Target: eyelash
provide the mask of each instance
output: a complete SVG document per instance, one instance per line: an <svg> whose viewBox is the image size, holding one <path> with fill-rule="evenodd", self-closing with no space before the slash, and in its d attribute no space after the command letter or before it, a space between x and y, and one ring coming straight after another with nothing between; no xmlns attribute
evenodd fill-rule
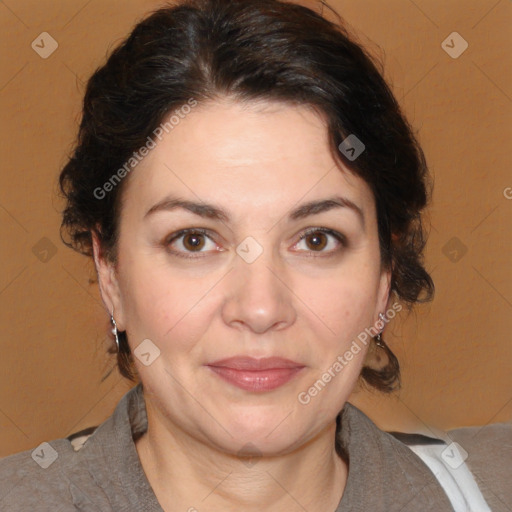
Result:
<svg viewBox="0 0 512 512"><path fill-rule="evenodd" d="M169 252L176 256L188 259L197 259L205 256L200 256L200 252L195 253L193 252L185 253L169 249L170 244L188 234L194 234L206 236L211 239L209 235L209 231L201 228L187 228L174 233L167 238L164 243L165 247L168 248ZM328 256L331 256L339 252L341 248L344 248L348 246L346 238L344 235L331 229L318 227L319 228L309 228L301 235L296 245L298 244L307 237L312 234L318 233L322 233L333 236L340 244L340 248L333 250L327 252ZM313 254L319 251L310 251L311 255L306 257L311 257L315 258L320 257L327 257ZM191 256L187 254L198 254L195 256ZM324 252L320 251L321 255Z"/></svg>

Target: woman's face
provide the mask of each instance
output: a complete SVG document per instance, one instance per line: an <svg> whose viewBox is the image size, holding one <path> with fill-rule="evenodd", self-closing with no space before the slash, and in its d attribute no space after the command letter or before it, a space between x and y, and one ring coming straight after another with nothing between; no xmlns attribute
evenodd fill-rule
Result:
<svg viewBox="0 0 512 512"><path fill-rule="evenodd" d="M119 257L116 274L97 258L103 296L107 304L114 306L118 329L126 330L150 407L158 412L152 419L224 451L236 453L249 442L261 453L286 453L332 427L336 416L356 383L366 352L365 346L349 360L343 357L360 332L373 325L385 309L389 292L389 274L381 270L375 206L372 192L363 180L338 167L330 154L326 126L320 117L307 108L274 103L243 104L227 101L198 105L161 139L127 179L120 222ZM331 380L312 393L308 391L330 368ZM281 358L286 360L268 361L259 367L261 358ZM189 207L175 206L178 200Z"/></svg>

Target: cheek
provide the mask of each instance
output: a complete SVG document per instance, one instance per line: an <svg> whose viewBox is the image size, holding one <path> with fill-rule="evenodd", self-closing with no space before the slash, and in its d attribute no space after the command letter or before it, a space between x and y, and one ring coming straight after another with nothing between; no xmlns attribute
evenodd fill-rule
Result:
<svg viewBox="0 0 512 512"><path fill-rule="evenodd" d="M377 281L372 276L370 272L355 272L343 271L324 279L317 279L308 283L304 283L302 291L299 295L307 308L317 317L321 331L329 334L328 339L337 344L343 344L351 339L375 321L373 317L377 296Z"/></svg>
<svg viewBox="0 0 512 512"><path fill-rule="evenodd" d="M125 260L126 264L122 271L125 277L123 293L125 300L126 322L132 347L136 347L143 339L149 338L164 352L168 354L172 353L172 359L176 364L180 357L192 357L194 350L201 351L196 342L203 338L213 321L213 317L217 310L219 297L215 298L212 291L219 279L218 274L205 277L191 277L190 272L182 272L165 264L155 264L154 259L139 257Z"/></svg>
<svg viewBox="0 0 512 512"><path fill-rule="evenodd" d="M187 279L178 275L169 276L169 269L159 265L149 264L149 260L142 257L124 259L122 290L128 330L134 338L148 338L156 341L162 340L169 331L173 332L186 317L187 313L200 298L200 291Z"/></svg>

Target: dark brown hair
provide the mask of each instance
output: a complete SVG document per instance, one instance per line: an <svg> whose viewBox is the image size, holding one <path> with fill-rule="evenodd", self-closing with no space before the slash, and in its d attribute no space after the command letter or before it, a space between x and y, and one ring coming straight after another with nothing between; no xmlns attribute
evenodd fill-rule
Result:
<svg viewBox="0 0 512 512"><path fill-rule="evenodd" d="M370 55L349 36L342 23L334 24L306 7L274 0L187 0L177 5L159 9L140 22L88 81L76 149L60 174L60 187L67 201L61 227L70 237L65 243L85 255L92 256L91 231L97 232L103 251L111 262L116 263L121 196L126 179L99 200L94 192L111 178L147 140L170 112L183 106L193 97L199 104L228 96L240 101L265 100L310 106L323 115L328 127L330 148L333 154L369 185L375 197L382 264L392 270L391 290L410 308L414 303L431 299L435 287L421 260L426 238L419 214L428 201L429 183L425 157L395 98ZM373 386L387 392L399 384L399 364L388 349L388 364L380 370L365 368L361 376ZM133 362L125 333L120 333L119 371L122 375L135 381ZM337 148L350 135L355 135L365 146L364 151L353 161Z"/></svg>

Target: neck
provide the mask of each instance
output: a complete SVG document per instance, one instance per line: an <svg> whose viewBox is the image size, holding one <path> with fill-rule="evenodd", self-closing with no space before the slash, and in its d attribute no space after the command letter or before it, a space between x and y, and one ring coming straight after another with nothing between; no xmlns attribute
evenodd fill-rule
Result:
<svg viewBox="0 0 512 512"><path fill-rule="evenodd" d="M200 512L206 509L210 512L243 510L249 512L264 511L316 512L335 511L341 499L346 482L348 471L347 465L337 454L334 447L336 428L334 423L298 449L285 455L247 459L242 459L235 454L228 454L199 441L180 429L154 421L151 407L147 404L148 430L135 444L145 473L162 508L167 512L181 511Z"/></svg>

